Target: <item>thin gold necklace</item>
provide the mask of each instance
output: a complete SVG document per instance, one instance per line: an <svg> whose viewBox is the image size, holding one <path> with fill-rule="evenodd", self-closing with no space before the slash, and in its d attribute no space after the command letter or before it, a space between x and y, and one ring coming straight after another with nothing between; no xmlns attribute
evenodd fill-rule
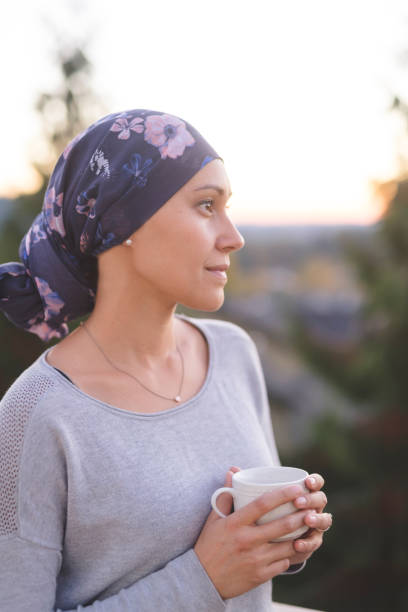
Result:
<svg viewBox="0 0 408 612"><path fill-rule="evenodd" d="M100 351L111 366L117 370L127 375L137 381L144 389L153 394L163 399L174 401L178 403L181 401L181 394L184 378L184 360L181 351L177 345L176 346L178 353L179 353L182 367L182 376L179 391L177 395L173 397L164 396L150 389L139 380L138 378L115 365L106 354L93 336L83 321L79 324L87 333L91 339Z"/></svg>

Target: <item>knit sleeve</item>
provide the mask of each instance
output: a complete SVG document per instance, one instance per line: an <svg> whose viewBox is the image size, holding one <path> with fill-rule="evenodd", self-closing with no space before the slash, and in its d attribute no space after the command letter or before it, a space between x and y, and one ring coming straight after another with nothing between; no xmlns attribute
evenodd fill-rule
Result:
<svg viewBox="0 0 408 612"><path fill-rule="evenodd" d="M25 375L7 391L0 405L0 610L19 612L64 612L58 606L58 579L64 563L64 533L67 510L68 479L63 443L49 413L52 408L52 401L42 403L53 386L53 381L46 377ZM97 594L90 602L89 597L72 608L70 612L84 610L99 612L146 612L203 611L224 612L226 605L200 563L193 549L189 549L183 554L171 560L162 568L140 579L132 585L99 602Z"/></svg>
<svg viewBox="0 0 408 612"><path fill-rule="evenodd" d="M224 612L227 608L227 600L223 600L216 590L197 557L193 549L191 549L168 563L165 567L139 580L133 585L120 591L119 593L101 601L97 600L89 605L77 607L68 611L57 610L57 612L77 612L81 611L98 612L158 612L192 612ZM27 612L32 612L33 608L27 608Z"/></svg>
<svg viewBox="0 0 408 612"><path fill-rule="evenodd" d="M193 610L197 612L224 612L228 603L221 598L192 548L171 561L163 568L146 576L130 586L103 600L96 599L91 602L84 602L69 610L55 607L56 584L61 560L60 554L56 551L13 536L8 540L0 540L1 569L0 574L1 609L17 612L158 612L189 612Z"/></svg>
<svg viewBox="0 0 408 612"><path fill-rule="evenodd" d="M32 375L26 370L8 391L0 403L0 588L1 598L0 609L16 611L43 609L51 609L55 598L56 578L60 569L63 528L65 477L59 449L41 425L37 428L30 425L37 407L53 386L53 381L46 376Z"/></svg>

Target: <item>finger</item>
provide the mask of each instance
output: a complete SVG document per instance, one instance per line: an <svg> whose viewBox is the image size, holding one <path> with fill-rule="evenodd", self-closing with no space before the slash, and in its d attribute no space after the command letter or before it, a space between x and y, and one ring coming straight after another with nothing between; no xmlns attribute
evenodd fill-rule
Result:
<svg viewBox="0 0 408 612"><path fill-rule="evenodd" d="M269 492L262 495L228 517L232 525L236 526L241 525L249 525L254 523L262 516L271 510L282 504L292 501L301 495L303 492L302 488L298 485L292 485L292 486Z"/></svg>
<svg viewBox="0 0 408 612"><path fill-rule="evenodd" d="M232 508L233 500L232 496L227 493L223 493L218 497L217 502L217 506L223 513L227 515L231 512ZM228 471L226 477L225 482L223 486L228 487L232 487L232 475L240 471L240 467L232 466Z"/></svg>
<svg viewBox="0 0 408 612"><path fill-rule="evenodd" d="M227 472L224 486L228 487L232 487L232 475L233 473L231 469Z"/></svg>
<svg viewBox="0 0 408 612"><path fill-rule="evenodd" d="M293 557L293 548L279 544L276 544L274 548L269 544L262 548L257 550L256 558L251 562L257 564L256 577L257 582L262 583L285 571L290 565L289 557Z"/></svg>
<svg viewBox="0 0 408 612"><path fill-rule="evenodd" d="M314 473L312 474L306 478L305 483L308 488L313 491L317 491L324 487L325 482L323 478L320 474Z"/></svg>
<svg viewBox="0 0 408 612"><path fill-rule="evenodd" d="M228 493L222 493L217 500L217 506L222 513L226 515L230 514L231 510L232 510L233 500L232 496ZM227 487L232 487L232 475L233 473L230 469L227 473L224 486Z"/></svg>
<svg viewBox="0 0 408 612"><path fill-rule="evenodd" d="M285 542L274 543L268 542L258 546L256 550L257 554L262 561L263 564L268 565L276 561L293 556L293 545L292 541L283 541Z"/></svg>
<svg viewBox="0 0 408 612"><path fill-rule="evenodd" d="M226 515L229 515L232 509L233 499L231 495L225 492L218 496L217 501L217 506L222 513ZM212 509L207 518L207 522L211 522L221 519L220 515ZM226 475L225 482L223 486L228 487L232 487L232 472L233 471L229 470Z"/></svg>
<svg viewBox="0 0 408 612"><path fill-rule="evenodd" d="M327 503L327 497L323 491L318 491L313 493L308 494L304 494L295 499L294 504L296 508L300 509L304 509L308 508L317 510L319 513L323 510Z"/></svg>
<svg viewBox="0 0 408 612"><path fill-rule="evenodd" d="M276 576L285 572L286 572L290 565L289 558L285 558L274 562L267 566L262 573L259 578L260 578L259 583L262 583L270 580Z"/></svg>
<svg viewBox="0 0 408 612"><path fill-rule="evenodd" d="M331 513L307 513L304 521L307 525L313 529L317 529L322 532L327 531L331 526L333 521Z"/></svg>
<svg viewBox="0 0 408 612"><path fill-rule="evenodd" d="M251 534L254 544L258 545L264 542L270 542L290 533L304 526L307 511L297 511L279 519L276 519L265 524L255 526ZM287 542L291 545L292 540Z"/></svg>
<svg viewBox="0 0 408 612"><path fill-rule="evenodd" d="M308 538L300 538L293 541L293 546L295 550L299 553L304 554L311 554L321 546L323 540L322 533L314 530L310 534Z"/></svg>

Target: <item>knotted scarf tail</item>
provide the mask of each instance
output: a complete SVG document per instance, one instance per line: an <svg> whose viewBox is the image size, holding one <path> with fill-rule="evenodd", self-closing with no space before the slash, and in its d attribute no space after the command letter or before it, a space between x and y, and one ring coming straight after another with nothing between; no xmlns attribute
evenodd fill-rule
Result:
<svg viewBox="0 0 408 612"><path fill-rule="evenodd" d="M53 338L61 338L68 334L68 328L65 323L53 325L53 320L46 321L46 312L44 308L44 303L36 285L23 264L15 262L11 262L6 264L0 265L0 309L11 322L15 325L37 335L41 339L46 342Z"/></svg>

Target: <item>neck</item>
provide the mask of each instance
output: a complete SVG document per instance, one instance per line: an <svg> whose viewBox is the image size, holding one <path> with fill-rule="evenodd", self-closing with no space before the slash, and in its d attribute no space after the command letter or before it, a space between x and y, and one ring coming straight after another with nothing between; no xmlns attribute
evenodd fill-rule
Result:
<svg viewBox="0 0 408 612"><path fill-rule="evenodd" d="M149 299L145 296L141 299L130 299L130 295L119 297L116 293L116 298L104 299L97 299L95 307L86 324L98 340L99 344L107 350L111 359L123 364L138 363L147 367L152 367L177 352L177 336L176 332L177 322L174 316L176 305L165 307L157 300Z"/></svg>

